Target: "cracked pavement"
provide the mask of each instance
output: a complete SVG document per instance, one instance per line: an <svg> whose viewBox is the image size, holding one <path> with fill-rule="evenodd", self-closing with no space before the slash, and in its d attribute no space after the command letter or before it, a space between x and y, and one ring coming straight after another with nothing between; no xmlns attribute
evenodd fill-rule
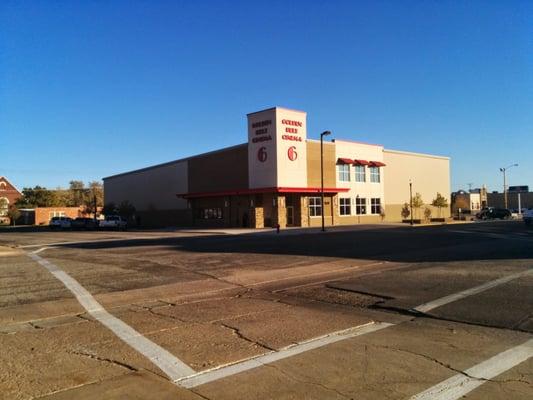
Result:
<svg viewBox="0 0 533 400"><path fill-rule="evenodd" d="M468 375L468 369L533 337L533 277L529 275L435 309L426 315L412 312L413 307L533 267L533 232L514 222L418 228L368 226L360 229L296 234L213 235L175 232L34 232L0 234L0 398L19 399L121 398L156 399L407 399L459 373L484 382L465 397L469 399L529 399L533 397L533 361L532 357L491 379ZM340 341L189 389L173 384L160 369L92 318L62 284L23 252L61 241L80 242L53 246L38 253L81 283L107 311L197 371L206 371L279 350L318 337L374 321L394 324L386 329ZM24 250L19 247L30 244L36 247Z"/></svg>

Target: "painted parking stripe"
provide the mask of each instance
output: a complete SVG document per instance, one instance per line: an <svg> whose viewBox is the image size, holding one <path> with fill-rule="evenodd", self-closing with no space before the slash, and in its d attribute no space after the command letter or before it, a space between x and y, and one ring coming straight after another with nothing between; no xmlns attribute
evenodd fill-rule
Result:
<svg viewBox="0 0 533 400"><path fill-rule="evenodd" d="M94 297L73 278L54 264L34 253L28 253L28 256L45 268L68 288L87 312L94 318L109 329L122 340L134 349L146 357L159 368L173 381L195 373L195 371L183 362L161 347L148 339L119 319L110 314L98 303Z"/></svg>
<svg viewBox="0 0 533 400"><path fill-rule="evenodd" d="M509 282L513 280L533 273L533 269L528 270L506 276L486 283L460 292L446 296L430 302L425 303L414 308L413 310L423 313L425 313L434 309L455 301L477 294L495 287Z"/></svg>
<svg viewBox="0 0 533 400"><path fill-rule="evenodd" d="M519 364L533 357L533 339L531 339L520 345L505 351L491 358L464 371L464 374L458 374L412 397L411 400L456 400L467 394L487 381L501 374Z"/></svg>
<svg viewBox="0 0 533 400"><path fill-rule="evenodd" d="M277 351L273 351L268 353L235 363L200 372L191 376L177 380L176 383L187 388L191 388L246 371L290 357L340 341L378 331L395 324L381 322L377 323L372 322L367 324L336 332L309 340L295 345L288 346Z"/></svg>

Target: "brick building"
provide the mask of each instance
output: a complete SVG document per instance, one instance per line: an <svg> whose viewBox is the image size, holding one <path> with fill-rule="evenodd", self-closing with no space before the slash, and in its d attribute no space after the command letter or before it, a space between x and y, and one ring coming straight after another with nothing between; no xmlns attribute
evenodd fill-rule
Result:
<svg viewBox="0 0 533 400"><path fill-rule="evenodd" d="M8 209L10 205L15 203L23 194L4 176L0 176L0 223L9 223L9 218L7 218Z"/></svg>

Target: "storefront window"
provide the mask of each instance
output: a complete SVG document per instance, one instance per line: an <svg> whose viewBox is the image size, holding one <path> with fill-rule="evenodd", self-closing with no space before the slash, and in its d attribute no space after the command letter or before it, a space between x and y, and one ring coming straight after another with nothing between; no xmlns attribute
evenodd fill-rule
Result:
<svg viewBox="0 0 533 400"><path fill-rule="evenodd" d="M363 165L356 165L355 168L355 181L358 182L366 182L365 170L365 166Z"/></svg>
<svg viewBox="0 0 533 400"><path fill-rule="evenodd" d="M309 197L309 214L311 217L316 216L321 216L322 214L322 210L321 197Z"/></svg>
<svg viewBox="0 0 533 400"><path fill-rule="evenodd" d="M201 219L222 219L223 215L222 208L207 208L203 209L199 209L198 212L198 217Z"/></svg>
<svg viewBox="0 0 533 400"><path fill-rule="evenodd" d="M350 181L350 165L348 164L340 164L339 166L338 164L339 180L339 181L348 182Z"/></svg>
<svg viewBox="0 0 533 400"><path fill-rule="evenodd" d="M373 183L379 183L380 181L380 171L379 167L373 166L371 167L369 167L370 173L370 181Z"/></svg>
<svg viewBox="0 0 533 400"><path fill-rule="evenodd" d="M358 215L362 215L366 214L366 198L361 198L357 197L356 200L356 214Z"/></svg>
<svg viewBox="0 0 533 400"><path fill-rule="evenodd" d="M371 198L371 214L380 214L381 208L380 198Z"/></svg>
<svg viewBox="0 0 533 400"><path fill-rule="evenodd" d="M351 199L349 198L340 198L339 201L339 208L340 206L339 214L342 215L351 215Z"/></svg>

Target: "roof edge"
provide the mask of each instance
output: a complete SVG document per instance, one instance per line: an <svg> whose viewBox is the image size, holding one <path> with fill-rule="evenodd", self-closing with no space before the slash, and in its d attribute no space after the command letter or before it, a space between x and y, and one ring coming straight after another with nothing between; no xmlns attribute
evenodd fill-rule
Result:
<svg viewBox="0 0 533 400"><path fill-rule="evenodd" d="M452 158L445 156L436 155L424 153L411 152L398 150L387 149L383 149L383 152L398 154L409 155L422 157L431 158L441 159L445 160L449 160Z"/></svg>

